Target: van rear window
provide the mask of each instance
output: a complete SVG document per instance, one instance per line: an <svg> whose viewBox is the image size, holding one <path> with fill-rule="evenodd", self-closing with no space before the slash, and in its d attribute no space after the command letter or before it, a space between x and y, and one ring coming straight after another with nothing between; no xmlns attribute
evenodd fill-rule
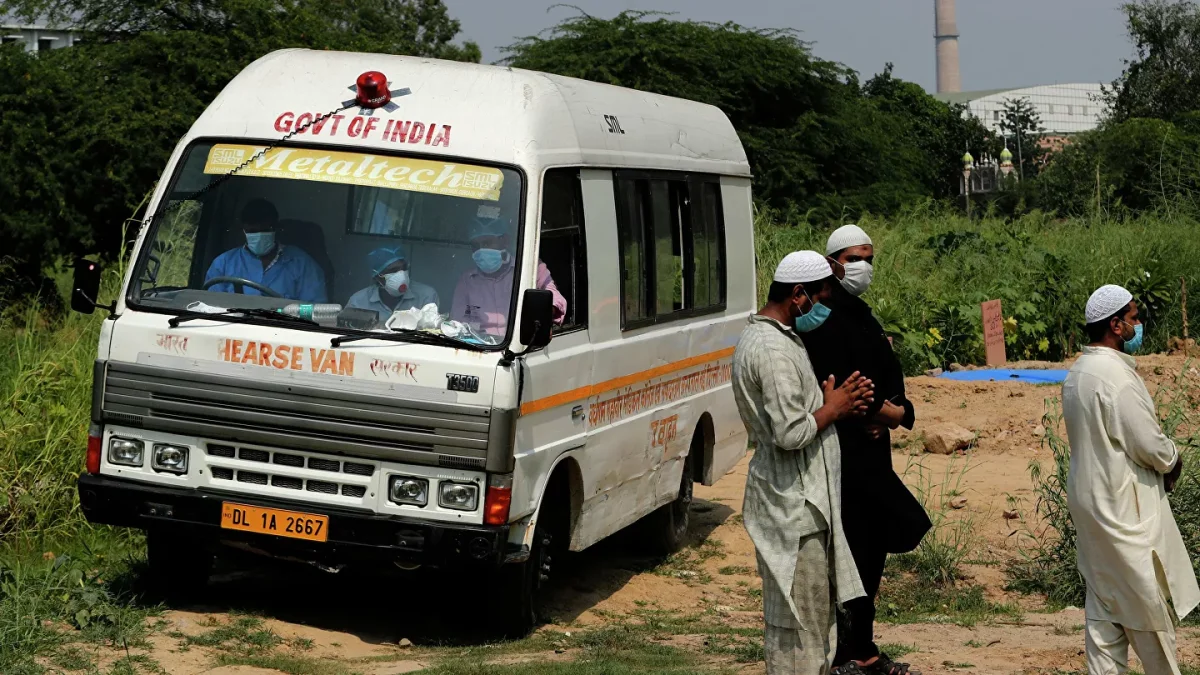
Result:
<svg viewBox="0 0 1200 675"><path fill-rule="evenodd" d="M617 171L615 177L621 269L624 328L628 330L659 322L722 310L725 303L724 227L719 183L716 177Z"/></svg>

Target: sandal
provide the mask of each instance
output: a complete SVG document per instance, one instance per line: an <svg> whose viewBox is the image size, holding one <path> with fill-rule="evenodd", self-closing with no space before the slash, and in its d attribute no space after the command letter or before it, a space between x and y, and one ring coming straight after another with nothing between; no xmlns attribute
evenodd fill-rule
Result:
<svg viewBox="0 0 1200 675"><path fill-rule="evenodd" d="M894 661L884 653L880 652L878 659L868 666L860 666L861 671L870 675L921 675L920 671L912 670L909 664Z"/></svg>

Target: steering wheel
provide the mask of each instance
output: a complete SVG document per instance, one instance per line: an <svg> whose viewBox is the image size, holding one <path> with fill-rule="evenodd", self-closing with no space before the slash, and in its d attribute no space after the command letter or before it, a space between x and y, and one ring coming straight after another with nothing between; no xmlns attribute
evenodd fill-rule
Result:
<svg viewBox="0 0 1200 675"><path fill-rule="evenodd" d="M220 276L206 280L202 286L202 290L207 290L215 285L223 283L233 284L235 293L244 294L244 287L248 286L258 291L265 296L276 298L282 298L283 296L267 286L242 278L227 276Z"/></svg>

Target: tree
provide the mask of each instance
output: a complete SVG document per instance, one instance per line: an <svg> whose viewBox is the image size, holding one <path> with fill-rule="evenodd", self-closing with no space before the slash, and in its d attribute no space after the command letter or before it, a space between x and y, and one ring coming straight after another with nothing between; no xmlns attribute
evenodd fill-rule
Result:
<svg viewBox="0 0 1200 675"><path fill-rule="evenodd" d="M1125 61L1126 68L1104 93L1110 120L1116 123L1139 117L1174 121L1181 115L1200 109L1200 38L1200 6L1191 1L1146 0L1123 5L1127 29L1136 51L1136 58Z"/></svg>
<svg viewBox="0 0 1200 675"><path fill-rule="evenodd" d="M905 128L904 136L915 144L919 152L919 163L915 170L928 195L941 199L958 196L964 149L989 147L993 142L991 134L978 119L966 113L966 106L960 104L950 105L933 98L917 84L897 79L892 76L893 64L888 63L883 71L867 82L863 90L868 99L880 110L900 119Z"/></svg>
<svg viewBox="0 0 1200 675"><path fill-rule="evenodd" d="M398 53L479 61L478 46L450 44L460 28L437 0L23 0L0 0L0 11L29 19L37 15L71 22L87 35L81 46L30 55L14 44L0 48L0 183L0 239L21 290L37 289L43 270L65 257L94 253L113 255L122 244L123 224L153 186L176 142L228 81L253 60L273 50L291 47Z"/></svg>
<svg viewBox="0 0 1200 675"><path fill-rule="evenodd" d="M1044 131L1038 112L1027 98L1005 99L1000 124L1001 133L1014 157L1018 175L1021 180L1029 180L1036 177L1043 163L1042 160L1046 153L1041 144Z"/></svg>
<svg viewBox="0 0 1200 675"><path fill-rule="evenodd" d="M1039 177L1041 192L1047 204L1064 214L1084 214L1100 209L1119 212L1148 210L1158 206L1186 204L1195 210L1200 204L1200 129L1187 127L1188 117L1180 125L1153 119L1136 119L1110 124L1081 136L1054 156Z"/></svg>
<svg viewBox="0 0 1200 675"><path fill-rule="evenodd" d="M853 72L838 64L814 57L808 45L789 30L752 30L730 23L716 24L671 20L659 13L625 11L608 20L582 14L567 19L540 36L527 37L507 48L507 65L555 73L709 103L723 110L739 133L755 175L755 196L773 206L793 208L833 222L865 211L888 212L907 202L929 194L920 177L926 159L908 138L906 122L873 106L863 95Z"/></svg>

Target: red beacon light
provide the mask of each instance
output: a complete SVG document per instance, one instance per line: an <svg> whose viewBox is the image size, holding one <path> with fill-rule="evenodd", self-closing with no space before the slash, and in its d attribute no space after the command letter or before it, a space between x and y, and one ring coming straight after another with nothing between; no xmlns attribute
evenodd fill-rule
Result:
<svg viewBox="0 0 1200 675"><path fill-rule="evenodd" d="M378 109L391 101L391 94L386 76L378 71L369 71L360 75L356 80L357 92L355 100L358 105L363 108Z"/></svg>

